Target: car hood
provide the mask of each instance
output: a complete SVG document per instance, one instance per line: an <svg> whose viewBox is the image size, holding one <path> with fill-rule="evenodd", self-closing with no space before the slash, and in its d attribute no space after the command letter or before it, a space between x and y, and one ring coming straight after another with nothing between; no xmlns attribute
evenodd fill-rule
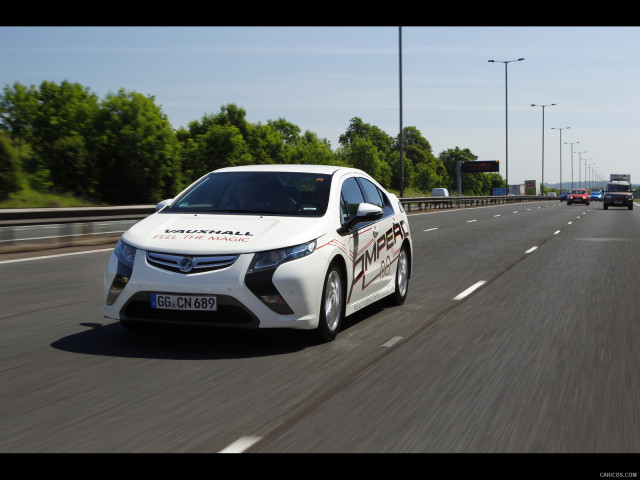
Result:
<svg viewBox="0 0 640 480"><path fill-rule="evenodd" d="M203 254L248 253L298 245L320 237L329 231L326 217L317 218L284 216L226 215L204 214L178 214L156 213L133 225L122 237L124 241L139 249L172 253Z"/></svg>

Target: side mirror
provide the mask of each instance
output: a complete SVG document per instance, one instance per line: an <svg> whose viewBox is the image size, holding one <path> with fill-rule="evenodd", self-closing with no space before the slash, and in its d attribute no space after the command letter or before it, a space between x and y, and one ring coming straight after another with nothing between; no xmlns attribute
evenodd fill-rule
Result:
<svg viewBox="0 0 640 480"><path fill-rule="evenodd" d="M173 200L174 199L165 199L157 204L155 207L156 211L159 211L166 207L166 206L170 205Z"/></svg>
<svg viewBox="0 0 640 480"><path fill-rule="evenodd" d="M338 230L338 234L344 234L351 230L355 225L362 222L371 221L375 220L383 216L383 210L379 207L375 205L366 203L360 203L357 210L356 216Z"/></svg>

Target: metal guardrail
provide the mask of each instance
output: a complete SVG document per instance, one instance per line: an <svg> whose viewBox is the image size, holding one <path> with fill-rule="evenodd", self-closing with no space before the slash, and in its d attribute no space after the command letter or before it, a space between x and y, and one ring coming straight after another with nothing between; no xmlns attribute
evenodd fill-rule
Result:
<svg viewBox="0 0 640 480"><path fill-rule="evenodd" d="M549 196L452 196L448 197L415 197L401 198L400 201L407 212L419 211L433 209L474 207L479 206L517 203L541 201L559 200L559 197Z"/></svg>
<svg viewBox="0 0 640 480"><path fill-rule="evenodd" d="M155 212L155 205L137 205L133 206L17 209L0 209L0 253L17 252L59 247L113 243L135 222ZM408 197L399 199L407 213L440 209L473 207L477 206L550 200L559 200L559 197L531 196L456 196L452 197Z"/></svg>

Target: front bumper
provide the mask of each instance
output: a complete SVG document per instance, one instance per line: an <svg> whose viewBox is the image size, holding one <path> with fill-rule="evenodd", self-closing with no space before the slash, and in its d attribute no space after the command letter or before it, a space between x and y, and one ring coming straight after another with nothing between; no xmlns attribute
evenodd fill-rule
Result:
<svg viewBox="0 0 640 480"><path fill-rule="evenodd" d="M317 251L305 257L281 264L269 278L290 309L288 314L277 313L251 291L245 283L245 276L254 254L241 254L232 265L218 270L192 274L186 274L165 270L149 263L145 251L137 249L133 270L129 280L118 297L111 305L107 304L110 289L118 270L118 260L115 254L111 255L104 277L104 315L108 318L140 322L218 326L248 328L292 328L311 329L317 327L325 268L323 255ZM172 295L215 295L217 302L217 311L206 311L162 310L151 307L151 297L154 293Z"/></svg>
<svg viewBox="0 0 640 480"><path fill-rule="evenodd" d="M627 207L632 206L633 202L633 198L629 196L622 196L608 195L610 196L605 196L604 201L604 205L608 207L608 206L619 207Z"/></svg>

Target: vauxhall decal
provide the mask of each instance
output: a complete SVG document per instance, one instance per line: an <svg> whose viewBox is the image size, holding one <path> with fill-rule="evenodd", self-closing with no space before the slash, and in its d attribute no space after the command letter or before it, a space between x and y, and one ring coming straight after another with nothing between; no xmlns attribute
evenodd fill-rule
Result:
<svg viewBox="0 0 640 480"><path fill-rule="evenodd" d="M153 236L153 239L160 240L205 240L216 241L239 242L250 242L253 235L251 232L230 231L197 229L166 229L164 234L157 234ZM216 236L207 236L215 233ZM177 234L183 234L180 238Z"/></svg>
<svg viewBox="0 0 640 480"><path fill-rule="evenodd" d="M177 229L166 229L164 233L169 234L181 233L190 234L218 234L225 235L248 236L252 236L253 234L249 232L243 233L239 232L216 230L192 229L187 230Z"/></svg>

